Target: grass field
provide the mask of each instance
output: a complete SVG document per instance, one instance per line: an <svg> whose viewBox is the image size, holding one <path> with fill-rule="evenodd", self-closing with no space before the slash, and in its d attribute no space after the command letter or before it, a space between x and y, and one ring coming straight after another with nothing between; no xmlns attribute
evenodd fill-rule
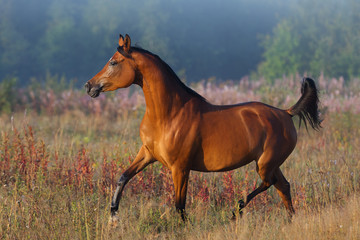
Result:
<svg viewBox="0 0 360 240"><path fill-rule="evenodd" d="M191 173L187 199L188 222L183 223L175 211L173 186L169 171L158 163L152 164L128 183L121 202L116 226L108 224L110 213L110 201L116 181L124 169L130 164L141 144L139 137L139 125L145 109L143 96L138 88L125 89L112 93L103 94L97 99L91 99L81 90L54 90L47 88L30 88L15 90L14 113L3 113L0 118L0 238L5 239L314 239L360 239L360 99L359 78L346 83L341 79L327 79L320 77L317 81L320 91L322 106L323 128L317 132L300 127L298 143L294 151L281 168L290 183L296 215L289 221L285 208L273 187L256 197L246 209L242 218L230 221L231 213L237 201L253 190L260 180L255 171L255 164L250 164L237 170L224 173ZM271 84L263 80L253 81L245 80L216 84L209 80L193 84L193 88L213 103L224 104L256 100L282 108L288 108L296 102L300 95L300 79L285 78Z"/></svg>

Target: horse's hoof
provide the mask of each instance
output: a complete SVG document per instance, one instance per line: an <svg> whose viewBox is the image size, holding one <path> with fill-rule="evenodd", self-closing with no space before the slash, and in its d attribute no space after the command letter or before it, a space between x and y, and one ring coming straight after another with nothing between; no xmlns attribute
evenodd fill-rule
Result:
<svg viewBox="0 0 360 240"><path fill-rule="evenodd" d="M236 220L237 216L236 218L236 211L240 212L239 213L240 218L242 217L243 213L243 209L245 206L245 202L243 200L239 200L238 203L238 204L237 208L233 209L232 213L232 217L229 219L234 220Z"/></svg>
<svg viewBox="0 0 360 240"><path fill-rule="evenodd" d="M119 217L116 215L111 215L108 222L109 225L114 228L117 227L119 221Z"/></svg>
<svg viewBox="0 0 360 240"><path fill-rule="evenodd" d="M239 200L238 202L239 208L239 210L243 209L245 206L245 202L243 200Z"/></svg>

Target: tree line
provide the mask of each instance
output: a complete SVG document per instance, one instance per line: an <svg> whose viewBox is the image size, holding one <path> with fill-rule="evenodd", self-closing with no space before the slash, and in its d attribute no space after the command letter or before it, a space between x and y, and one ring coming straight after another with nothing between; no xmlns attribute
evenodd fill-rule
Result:
<svg viewBox="0 0 360 240"><path fill-rule="evenodd" d="M17 77L20 83L25 84L32 79L42 79L49 73L63 75L70 79L76 78L81 83L89 78L99 70L116 50L118 34L128 33L136 44L160 56L186 81L196 81L214 76L218 79L239 79L244 76L253 74L264 76L269 80L296 73L306 73L316 75L322 73L329 76L343 76L347 78L359 76L360 66L360 8L357 0L321 0L317 1L303 0L231 0L227 1L217 0L206 1L200 0L141 0L137 1L123 0L119 1L105 0L47 0L0 0L0 80L9 77Z"/></svg>

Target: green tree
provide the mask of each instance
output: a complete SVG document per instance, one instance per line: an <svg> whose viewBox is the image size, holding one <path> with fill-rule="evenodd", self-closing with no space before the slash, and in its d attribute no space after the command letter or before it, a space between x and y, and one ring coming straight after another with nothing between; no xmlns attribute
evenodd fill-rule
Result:
<svg viewBox="0 0 360 240"><path fill-rule="evenodd" d="M358 1L352 0L337 1L335 0L322 0L318 1L304 0L299 0L291 15L287 19L283 19L275 29L272 36L268 36L264 41L265 52L263 53L264 60L258 67L259 72L269 79L280 78L283 74L308 73L316 76L323 72L325 75L337 77L342 76L348 79L351 77L360 75L360 29L359 25L360 11L360 5Z"/></svg>
<svg viewBox="0 0 360 240"><path fill-rule="evenodd" d="M299 37L296 32L292 31L292 26L288 21L284 20L276 26L273 33L273 37L267 36L264 43L264 47L266 50L264 54L264 58L267 59L259 65L259 71L265 76L269 79L279 78L282 74L288 75L293 74L297 72L300 66L300 56L297 51L299 44Z"/></svg>

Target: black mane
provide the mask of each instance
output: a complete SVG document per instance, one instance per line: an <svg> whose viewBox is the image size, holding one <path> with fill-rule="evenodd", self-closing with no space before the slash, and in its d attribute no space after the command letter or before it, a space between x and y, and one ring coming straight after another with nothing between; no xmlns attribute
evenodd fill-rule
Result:
<svg viewBox="0 0 360 240"><path fill-rule="evenodd" d="M137 47L133 47L130 49L143 53L148 54L155 57L155 58L159 60L159 62L163 64L168 72L173 75L176 80L185 91L193 96L197 97L205 101L207 101L205 98L195 91L189 87L184 84L177 75L168 64L164 61L157 55L150 52L144 49Z"/></svg>

